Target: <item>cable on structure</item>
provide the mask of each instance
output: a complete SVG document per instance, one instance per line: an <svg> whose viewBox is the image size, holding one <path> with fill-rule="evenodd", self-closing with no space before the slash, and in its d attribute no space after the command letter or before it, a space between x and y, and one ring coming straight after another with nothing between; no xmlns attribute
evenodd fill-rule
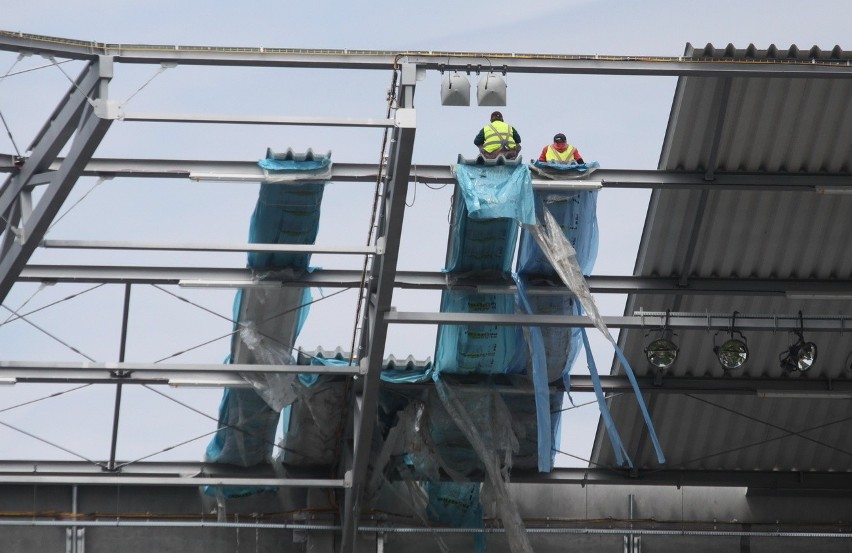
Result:
<svg viewBox="0 0 852 553"><path fill-rule="evenodd" d="M149 85L155 78L161 74L167 69L175 66L173 65L168 65L165 63L161 63L159 68L152 77L151 77L144 83L126 99L118 105L121 108L127 105L130 101L133 98L143 89Z"/></svg>
<svg viewBox="0 0 852 553"><path fill-rule="evenodd" d="M92 385L90 382L70 389L57 392L35 399L11 406L0 409L0 413L10 411L25 406L73 392Z"/></svg>
<svg viewBox="0 0 852 553"><path fill-rule="evenodd" d="M323 297L309 301L292 308L263 319L261 323L267 322L279 317L335 296L351 289L352 288L343 288L343 289ZM240 328L181 351L177 352L153 362L158 363L178 356L189 352L214 342L234 335L240 332ZM293 345L287 344L274 337L258 332L262 336L283 346L304 355L314 359L320 359L317 357L309 354L301 350ZM204 310L205 308L177 295L178 298ZM243 323L238 322L218 314L216 315L224 318L237 325L244 326Z"/></svg>
<svg viewBox="0 0 852 553"><path fill-rule="evenodd" d="M385 127L381 144L376 184L369 222L368 236L365 244L370 247L373 237L373 233L378 224L377 214L381 196L381 187L386 158L387 146L390 129ZM355 346L358 335L358 327L362 319L363 304L367 293L366 286L369 257L365 256L363 264L359 290L359 296L356 309L350 351L349 364L351 365L355 357ZM396 99L396 86L398 78L397 60L394 61L391 84L387 93L387 103L386 118L390 118Z"/></svg>
<svg viewBox="0 0 852 553"><path fill-rule="evenodd" d="M51 230L73 209L84 200L88 197L91 192L97 187L107 180L111 180L113 176L99 176L94 185L80 198L76 202L70 206L60 215L54 220L45 233L46 234Z"/></svg>
<svg viewBox="0 0 852 553"><path fill-rule="evenodd" d="M72 351L84 357L93 363L97 361L66 342L37 325L25 317L22 316L14 310L2 304L3 308L9 311L25 322L43 333L66 347Z"/></svg>
<svg viewBox="0 0 852 553"><path fill-rule="evenodd" d="M0 117L12 144L17 155L19 159L22 155L17 145L13 135L1 110L0 111ZM5 74L0 78L0 84L7 77L24 56L25 54L19 53L16 59L12 64Z"/></svg>
<svg viewBox="0 0 852 553"><path fill-rule="evenodd" d="M87 462L105 469L107 464L92 460L78 453L40 437L7 423L0 421L0 425L1 425L32 438L36 440L61 450Z"/></svg>
<svg viewBox="0 0 852 553"><path fill-rule="evenodd" d="M9 309L13 314L5 322L0 323L0 327L12 322L22 319L38 312L69 300L104 286L107 283L101 283L80 292L76 293L23 314L18 314ZM43 283L36 292L36 293L43 289L46 285ZM28 299L22 306L18 308L19 310L30 301ZM1 306L7 309L5 305Z"/></svg>
<svg viewBox="0 0 852 553"><path fill-rule="evenodd" d="M805 435L803 432L797 432L776 424L752 416L737 410L705 399L692 394L684 394L690 398L699 401L711 406L758 423L765 425L785 433L784 438L795 436L846 455L852 457L852 452L840 448L823 442Z"/></svg>

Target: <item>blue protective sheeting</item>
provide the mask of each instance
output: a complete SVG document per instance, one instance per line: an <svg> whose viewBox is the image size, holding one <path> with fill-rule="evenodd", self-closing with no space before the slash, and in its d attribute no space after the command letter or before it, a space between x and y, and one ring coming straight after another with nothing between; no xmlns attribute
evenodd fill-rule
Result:
<svg viewBox="0 0 852 553"><path fill-rule="evenodd" d="M515 374L525 372L527 360L527 347L520 329L513 327L490 325L440 325L435 362L438 371L456 374ZM470 292L448 290L442 296L441 312L508 314L514 313L514 298L507 294L478 294Z"/></svg>
<svg viewBox="0 0 852 553"><path fill-rule="evenodd" d="M554 454L553 439L555 441L550 412L545 410L549 397L548 383L563 379L568 386L568 376L582 344L582 335L579 328L560 327L534 328L530 328L533 380L538 410L539 432L539 469L544 472L551 471ZM589 274L593 268L598 249L599 235L596 214L597 191L585 192L561 193L536 192L536 216L540 219L542 206L546 206L555 217L561 230L577 251L577 258L584 274ZM530 314L559 315L580 315L580 305L572 296L554 296L546 295L526 296L525 291L527 283L540 281L555 284L559 283L559 277L549 261L528 231L522 231L517 266L519 297L524 311Z"/></svg>
<svg viewBox="0 0 852 553"><path fill-rule="evenodd" d="M577 258L584 275L589 275L592 271L598 253L599 231L596 212L598 191L590 191L557 193L537 191L535 195L536 199L536 216L540 221L542 204L547 207L558 223L564 234L572 244L577 254ZM556 277L556 272L529 232L522 232L518 255L517 273L528 275L540 275Z"/></svg>
<svg viewBox="0 0 852 553"><path fill-rule="evenodd" d="M531 179L529 171L525 165L499 165L491 166L456 164L453 169L471 219L511 218L523 224L531 224L535 222Z"/></svg>
<svg viewBox="0 0 852 553"><path fill-rule="evenodd" d="M318 230L320 210L325 183L309 183L300 185L280 184L261 184L258 200L250 222L249 243L300 244L314 244ZM290 268L301 271L307 269L310 258L310 253L272 252L248 252L248 264L251 269Z"/></svg>
<svg viewBox="0 0 852 553"><path fill-rule="evenodd" d="M256 328L255 336L262 338L272 337L280 347L274 352L257 351L257 346L247 343L237 333L232 341L231 363L269 363L267 353L280 357L284 363L291 355L290 347L294 343L307 313L306 303L311 299L307 289L271 290L246 289L238 292L235 299L234 319L243 331L247 325ZM274 439L279 413L253 389L235 388L225 390L220 408L219 429L206 450L208 461L248 466L269 462L274 446ZM318 229L321 203L325 182L301 182L297 184L261 184L257 203L251 219L249 238L250 243L314 244ZM307 270L310 260L310 253L264 252L250 252L247 265L254 270ZM277 159L269 152L265 169L300 175L316 169L316 164L327 168L331 161L326 157L311 155L308 160L283 159ZM226 495L241 495L261 491L255 488L227 488Z"/></svg>
<svg viewBox="0 0 852 553"><path fill-rule="evenodd" d="M472 373L521 373L526 368L526 345L522 330L516 327L487 325L466 326L462 325L440 325L438 332L435 360L435 371L467 374ZM518 228L517 221L507 218L478 220L468 216L467 201L462 202L457 200L454 205L453 222L451 227L445 272L456 274L506 274L510 270ZM515 312L514 297L504 294L482 294L460 290L447 290L442 294L441 312L470 312L508 314ZM491 166L483 169L489 171L509 169L515 171L513 166ZM478 166L457 166L456 171L459 175L459 167L474 167Z"/></svg>
<svg viewBox="0 0 852 553"><path fill-rule="evenodd" d="M480 483L463 483L425 482L428 499L427 514L430 520L439 524L462 528L471 528L475 529L484 527L482 508L480 502ZM478 553L484 553L486 544L485 533L473 533L473 552Z"/></svg>

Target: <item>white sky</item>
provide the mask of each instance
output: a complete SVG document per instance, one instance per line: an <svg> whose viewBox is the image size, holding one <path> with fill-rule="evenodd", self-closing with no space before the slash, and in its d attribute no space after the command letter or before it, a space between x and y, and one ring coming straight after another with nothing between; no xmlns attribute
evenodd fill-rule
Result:
<svg viewBox="0 0 852 553"><path fill-rule="evenodd" d="M430 2L243 2L151 0L144 2L30 0L26 5L0 0L0 29L99 42L244 46L576 54L681 55L686 43L745 46L851 47L848 41L852 7L839 1L779 2L551 1L527 5L502 0L483 3L437 0ZM675 84L675 78L508 75L506 118L522 134L525 160L534 157L556 132L565 132L585 157L607 168L656 169ZM383 117L390 72L178 67L161 73L125 106L127 112L178 112L294 116ZM192 184L186 181L121 180L102 182L49 233L48 238L244 243L258 188L255 184ZM116 122L98 149L97 157L255 160L267 149L332 151L335 162L377 162L382 132L323 128L172 125ZM112 386L93 386L16 409L11 407L70 386L18 385L0 388L0 423L18 427L88 458L108 458L114 394ZM126 361L153 362L229 332L230 323L150 287L134 286ZM98 362L117 361L123 287L111 284L35 314L28 319ZM117 458L133 460L213 430L216 422L185 409L142 387L125 387ZM474 155L472 140L493 108L440 107L439 75L431 73L418 85L415 103L419 120L413 162L421 164L451 164L459 153ZM631 274L649 195L647 191L604 190L599 197L600 252L594 274ZM25 149L69 85L64 74L52 67L10 76L0 82L0 107L19 149ZM422 186L411 187L399 269L439 270L444 264L450 189L435 191ZM372 185L330 185L326 192L318 245L362 246L366 237ZM298 342L305 349L349 347L355 293L317 304ZM7 360L82 361L86 359L21 320L0 326L0 358ZM570 411L563 420L563 451L587 459L598 416L595 406ZM71 459L68 453L0 425L1 459ZM122 254L121 263L242 267L245 255L155 254ZM392 327L387 354L423 358L434 355L434 327ZM90 287L16 285L4 304L14 309L33 310ZM156 67L117 65L110 96L123 102L156 73ZM39 250L32 262L115 263L116 254ZM193 291L171 290L230 318L233 291ZM159 389L215 417L221 391ZM174 362L219 362L229 353L227 339L170 359ZM396 294L394 302L399 310L438 310L437 293ZM152 458L156 460L200 460L209 436ZM622 314L624 297L597 296L604 315ZM314 266L360 268L357 260L314 256ZM82 178L66 206L81 198L97 181ZM13 73L47 64L35 55L16 64ZM14 64L16 55L0 51L0 76ZM612 351L595 346L599 367L608 367ZM3 130L0 153L14 153L14 146ZM557 465L581 467L585 463L560 455ZM79 62L62 65L73 78L81 71ZM582 360L574 371L585 372Z"/></svg>

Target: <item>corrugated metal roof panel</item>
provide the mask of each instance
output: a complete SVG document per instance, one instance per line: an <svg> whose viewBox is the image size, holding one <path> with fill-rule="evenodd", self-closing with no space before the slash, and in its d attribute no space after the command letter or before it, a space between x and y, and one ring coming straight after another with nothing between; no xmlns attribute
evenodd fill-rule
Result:
<svg viewBox="0 0 852 553"><path fill-rule="evenodd" d="M653 192L634 274L668 276L850 279L852 275L852 196L794 191L657 191ZM852 165L852 79L786 78L781 74L770 78L681 78L678 83L659 166L667 170L705 171L710 181L715 173L807 173L818 187L820 174L848 174ZM852 417L852 400L777 398L736 395L647 394L646 398L671 468L766 470L852 470L852 433L845 430ZM775 314L840 315L852 311L852 300L806 300L775 296L697 296L672 294L629 296L625 313L637 310L709 313ZM686 56L764 62L789 59L823 61L852 59L852 53L839 48L824 50L732 48L718 49L709 44L703 51L687 47ZM672 376L725 376L713 352L713 332L679 332L679 361L667 372ZM805 332L806 337L819 345L818 361L808 373L787 375L791 378L825 379L850 378L849 361L852 345L849 335ZM633 398L623 396L610 400L614 419L637 468L658 466ZM732 376L783 378L778 355L792 342L788 332L746 333L752 360ZM644 359L645 332L622 331L620 342L638 374L651 372ZM614 456L600 426L591 460L597 464L614 465Z"/></svg>

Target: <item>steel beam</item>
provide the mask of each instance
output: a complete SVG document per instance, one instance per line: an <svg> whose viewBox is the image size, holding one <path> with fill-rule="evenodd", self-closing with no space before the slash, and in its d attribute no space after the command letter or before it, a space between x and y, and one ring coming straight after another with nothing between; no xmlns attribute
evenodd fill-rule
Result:
<svg viewBox="0 0 852 553"><path fill-rule="evenodd" d="M238 116L187 114L159 114L147 113L129 114L121 112L116 112L114 118L122 121L133 122L188 123L259 125L306 126L355 127L366 128L391 128L394 123L392 119L360 118L291 117L271 116Z"/></svg>
<svg viewBox="0 0 852 553"><path fill-rule="evenodd" d="M512 471L511 482L518 484L578 484L584 486L606 485L643 486L691 486L740 487L756 489L771 489L777 491L823 492L852 492L852 472L769 471L727 470L712 471L667 469L631 472L627 470L603 468L556 468L550 473L539 473Z"/></svg>
<svg viewBox="0 0 852 553"><path fill-rule="evenodd" d="M852 78L852 69L842 60L788 60L774 59L769 63L748 63L702 58L646 56L536 54L491 52L401 51L326 49L319 50L251 47L230 47L187 45L110 44L6 31L0 31L0 50L19 52L26 51L72 59L90 59L98 55L114 56L117 61L127 63L160 64L166 62L189 65L276 67L393 70L402 62L428 70L488 71L492 69L517 73L672 76L822 78Z"/></svg>
<svg viewBox="0 0 852 553"><path fill-rule="evenodd" d="M86 67L78 80L83 86L72 86L62 103L55 120L50 121L40 135L41 140L33 146L33 153L18 173L12 176L0 195L0 214L6 214L24 191L30 177L38 173L51 163L76 130L76 134L70 146L69 153L51 179L29 218L21 222L16 240L8 242L8 249L2 252L0 260L0 303L4 300L24 266L36 248L100 142L111 124L110 120L100 118L89 101L94 97L93 104L106 99L106 86L112 75L112 59L101 58Z"/></svg>
<svg viewBox="0 0 852 553"><path fill-rule="evenodd" d="M138 250L179 251L214 252L282 252L315 253L345 255L374 255L381 249L377 246L367 247L326 247L314 245L279 244L262 244L258 243L244 244L213 244L166 242L101 241L91 240L43 240L40 245L45 248L70 249L79 249Z"/></svg>
<svg viewBox="0 0 852 553"><path fill-rule="evenodd" d="M416 67L403 64L397 96L400 107L396 113L397 125L392 134L388 171L381 203L377 239L385 241L384 252L375 258L372 266L370 282L374 283L367 297L366 306L368 313L364 330L367 334L367 349L362 360L367 363L368 371L363 383L360 414L354 422L354 444L351 473L352 477L352 487L346 490L343 512L343 528L340 552L353 553L357 545L356 535L360 516L374 429L377 417L379 387L388 327L385 316L390 310L396 275L400 243L416 128L415 112L413 108L413 98L416 81Z"/></svg>
<svg viewBox="0 0 852 553"><path fill-rule="evenodd" d="M582 316L500 314L472 313L407 312L387 312L384 318L388 323L409 324L448 324L471 325L568 327L579 327L590 328L594 326L590 318ZM668 328L675 330L697 330L702 331L729 330L731 325L731 314L693 314L685 315L674 313L667 318L665 313L654 312L645 315L623 316L603 316L603 321L609 328L634 329L661 328L668 319ZM757 315L739 314L737 318L737 330L749 331L796 332L801 329L799 315ZM822 317L809 317L804 319L804 330L808 332L847 332L852 315L846 316L833 315Z"/></svg>
<svg viewBox="0 0 852 553"><path fill-rule="evenodd" d="M726 190L807 191L824 193L852 191L852 176L845 174L805 174L733 173L714 173L711 180L705 180L705 172L690 172L655 170L636 170L603 168L596 171L589 182L600 183L602 188L637 189ZM200 181L206 180L256 183L265 180L266 175L256 162L244 161L126 159L96 158L87 163L81 175L100 177L153 178L179 178ZM334 163L329 180L333 182L352 182L375 183L379 176L377 164ZM451 165L422 165L412 164L409 181L433 184L455 184ZM555 190L564 184L568 191L579 181L536 180L533 186L540 189ZM13 154L0 154L0 172L12 173L16 171ZM62 164L62 158L58 158L44 169L48 175Z"/></svg>
<svg viewBox="0 0 852 553"><path fill-rule="evenodd" d="M187 486L194 487L199 486L276 487L327 488L348 488L348 482L344 479L302 479L280 478L256 478L248 477L226 478L195 476L190 477L178 476L161 477L153 476L124 476L113 472L109 472L102 475L82 476L78 474L56 475L45 475L36 473L24 474L6 474L0 473L0 484L64 485L100 485L123 486Z"/></svg>
<svg viewBox="0 0 852 553"><path fill-rule="evenodd" d="M801 378L755 378L741 377L737 378L725 377L720 378L706 377L681 377L667 376L660 379L636 376L636 380L643 393L660 394L720 394L753 395L765 397L810 397L827 399L834 398L852 398L852 380L836 380ZM633 389L627 377L619 375L601 375L600 379L602 388L605 393L632 393ZM572 392L595 392L590 375L572 375L570 379Z"/></svg>
<svg viewBox="0 0 852 553"><path fill-rule="evenodd" d="M21 272L18 282L76 283L122 283L178 285L190 287L216 287L237 288L278 284L282 286L348 288L361 286L361 270L320 269L299 275L285 275L263 274L261 278L249 269L240 268L92 266L82 265L28 265ZM593 293L634 294L731 295L797 297L811 296L815 299L852 298L852 279L827 279L691 278L685 287L680 286L677 277L658 277L603 275L592 275L585 278ZM420 271L397 271L395 283L396 288L415 290L468 290L480 293L516 293L516 286L508 282L486 283L480 280L461 278L449 279L447 273ZM528 286L527 294L565 294L569 291L560 285L554 286Z"/></svg>
<svg viewBox="0 0 852 553"><path fill-rule="evenodd" d="M245 468L198 462L138 462L121 467L121 474L105 473L100 465L82 461L0 461L0 483L26 484L35 485L49 482L55 484L181 486L219 485L254 486L345 487L350 484L345 480L310 478L302 479L276 478L270 465ZM550 473L515 470L511 472L511 481L518 484L563 484L587 486L711 486L810 492L822 491L842 493L852 491L852 472L717 470L710 471L669 469L641 471L604 468L556 468Z"/></svg>

